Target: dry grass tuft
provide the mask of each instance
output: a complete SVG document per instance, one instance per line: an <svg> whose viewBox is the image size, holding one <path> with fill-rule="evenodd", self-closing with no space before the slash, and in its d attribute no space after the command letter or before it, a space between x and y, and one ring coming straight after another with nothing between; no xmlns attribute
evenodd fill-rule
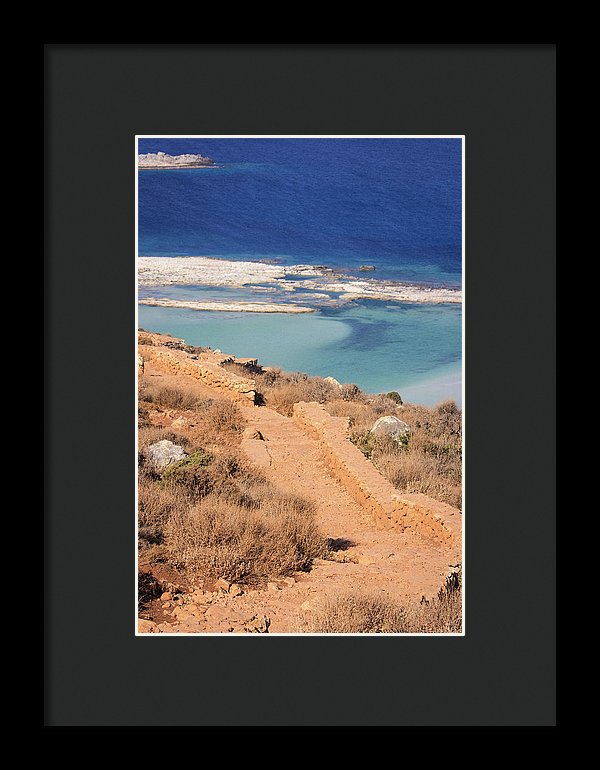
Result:
<svg viewBox="0 0 600 770"><path fill-rule="evenodd" d="M164 408L185 409L194 408L200 399L191 391L180 388L153 385L144 383L140 389L139 396L139 401L148 402Z"/></svg>
<svg viewBox="0 0 600 770"><path fill-rule="evenodd" d="M365 403L338 399L328 402L325 406L326 409L332 416L345 417L349 419L349 427L351 434L357 433L362 433L370 430L376 419L372 405Z"/></svg>
<svg viewBox="0 0 600 770"><path fill-rule="evenodd" d="M305 632L320 633L354 634L363 633L460 633L462 629L462 582L460 573L453 573L446 580L445 584L434 599L428 602L423 600L420 604L400 606L389 600L376 595L347 593L328 599L324 607L312 621L302 621L300 630Z"/></svg>
<svg viewBox="0 0 600 770"><path fill-rule="evenodd" d="M191 389L167 387L152 384L142 386L139 391L138 424L140 435L147 430L148 437L152 437L152 424L150 418L150 411L160 412L166 409L177 410L192 420L194 427L193 433L205 444L219 444L223 439L226 444L239 443L246 421L238 405L227 398L200 398ZM187 447L194 443L192 439L177 431L155 428L156 441L166 438ZM144 447L153 441L144 440ZM167 433L176 435L177 441ZM164 431L162 436L158 431Z"/></svg>
<svg viewBox="0 0 600 770"><path fill-rule="evenodd" d="M226 399L211 399L201 402L196 405L196 410L201 418L206 429L219 435L224 434L241 435L245 424L245 420L239 407L234 403Z"/></svg>
<svg viewBox="0 0 600 770"><path fill-rule="evenodd" d="M163 428L158 426L148 425L143 425L138 428L138 447L140 452L144 452L150 445L162 440L168 440L185 448L190 447L190 440L183 434L170 428Z"/></svg>

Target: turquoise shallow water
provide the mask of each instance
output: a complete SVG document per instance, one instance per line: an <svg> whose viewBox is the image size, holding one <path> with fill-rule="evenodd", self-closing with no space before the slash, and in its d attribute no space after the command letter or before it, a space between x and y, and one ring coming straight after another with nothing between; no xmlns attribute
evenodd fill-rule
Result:
<svg viewBox="0 0 600 770"><path fill-rule="evenodd" d="M209 346L240 357L258 357L262 365L275 365L291 371L301 371L320 376L333 376L341 382L354 382L368 392L399 391L405 400L417 403L432 404L450 397L462 406L460 346L461 305L424 305L361 301L339 309L322 310L309 315L203 312L174 308L139 306L138 326L183 338L190 344Z"/></svg>

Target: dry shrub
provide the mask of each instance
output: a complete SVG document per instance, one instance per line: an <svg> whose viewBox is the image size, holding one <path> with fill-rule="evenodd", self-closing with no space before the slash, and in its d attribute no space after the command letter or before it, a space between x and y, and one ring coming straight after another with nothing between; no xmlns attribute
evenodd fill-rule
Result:
<svg viewBox="0 0 600 770"><path fill-rule="evenodd" d="M346 593L327 600L322 610L318 612L313 620L302 622L300 630L305 632L354 634L363 633L460 633L462 628L462 584L460 571L450 575L434 599L416 604L401 606L397 605L390 600L377 595Z"/></svg>
<svg viewBox="0 0 600 770"><path fill-rule="evenodd" d="M409 615L409 628L411 632L420 633L460 633L462 629L462 571L452 573L447 577L444 585L432 601L423 601L412 609Z"/></svg>
<svg viewBox="0 0 600 770"><path fill-rule="evenodd" d="M203 425L209 430L219 434L241 434L245 423L245 419L242 414L240 408L234 403L226 399L212 399L196 404L196 410L201 418Z"/></svg>
<svg viewBox="0 0 600 770"><path fill-rule="evenodd" d="M314 558L327 552L327 542L316 529L314 505L302 497L278 491L257 469L234 453L214 455L199 451L157 473L142 466L139 476L139 524L140 540L154 545L156 555L160 549L160 559L177 570L214 578L223 576L231 580L254 582L308 568Z"/></svg>
<svg viewBox="0 0 600 770"><path fill-rule="evenodd" d="M407 451L379 452L376 447L372 455L372 461L379 471L398 489L409 493L414 492L424 493L435 499L461 509L461 474L460 463L441 461L433 457L418 451Z"/></svg>
<svg viewBox="0 0 600 770"><path fill-rule="evenodd" d="M357 385L352 383L342 384L338 390L341 397L344 401L356 401L361 402L366 398L365 395Z"/></svg>
<svg viewBox="0 0 600 770"><path fill-rule="evenodd" d="M350 593L345 593L326 600L324 608L318 614L306 630L310 632L319 633L393 633L402 625L402 610L389 600L376 596L363 595Z"/></svg>
<svg viewBox="0 0 600 770"><path fill-rule="evenodd" d="M211 578L225 577L230 580L251 583L308 569L313 559L324 553L327 544L317 529L313 515L306 511L298 513L297 507L282 498L268 505L264 499L259 508L250 508L224 500L217 494L212 494L192 508L179 510L170 517L164 528L165 545L169 560L177 569Z"/></svg>
<svg viewBox="0 0 600 770"><path fill-rule="evenodd" d="M319 378L311 378L307 377L293 381L285 382L260 391L266 405L284 415L292 416L294 404L302 401L324 403L332 398L335 394L339 394L339 389Z"/></svg>
<svg viewBox="0 0 600 770"><path fill-rule="evenodd" d="M454 401L444 401L431 408L417 405L405 405L401 411L402 417L411 427L415 433L420 431L430 437L449 441L461 436L462 432L462 414Z"/></svg>
<svg viewBox="0 0 600 770"><path fill-rule="evenodd" d="M150 474L140 473L138 481L138 514L139 536L151 543L159 543L162 539L162 531L165 524L171 516L177 511L183 510L189 506L191 502L185 490L174 486L168 487L159 484Z"/></svg>
<svg viewBox="0 0 600 770"><path fill-rule="evenodd" d="M285 372L276 368L270 368L266 371L259 367L255 368L246 367L233 363L223 365L232 372L246 377L249 375L255 380L257 392L265 405L287 416L291 416L294 404L302 401L324 403L335 398L340 398L340 388L326 381L320 377L315 377L299 372Z"/></svg>
<svg viewBox="0 0 600 770"><path fill-rule="evenodd" d="M144 425L138 428L138 447L140 452L145 451L150 445L163 440L168 440L185 448L189 447L190 443L189 439L184 435L169 428L162 428L158 426Z"/></svg>
<svg viewBox="0 0 600 770"><path fill-rule="evenodd" d="M139 611L143 610L146 605L162 593L162 589L158 580L149 572L140 571L138 574L138 609Z"/></svg>
<svg viewBox="0 0 600 770"><path fill-rule="evenodd" d="M237 404L227 399L202 398L195 394L193 390L182 387L177 388L143 384L139 389L138 398L142 418L147 420L148 409L152 407L177 409L183 411L195 411L206 429L217 434L228 433L234 434L242 432L245 421Z"/></svg>
<svg viewBox="0 0 600 770"><path fill-rule="evenodd" d="M370 430L373 425L375 420L372 406L368 404L352 401L340 400L333 400L326 405L326 409L332 416L345 417L349 418L349 428L351 433L364 432Z"/></svg>
<svg viewBox="0 0 600 770"><path fill-rule="evenodd" d="M393 414L391 415L397 414L401 411L396 408L402 405L402 401L399 395L394 392L390 394L380 394L370 397L367 401L371 406L374 412L377 416Z"/></svg>
<svg viewBox="0 0 600 770"><path fill-rule="evenodd" d="M185 409L194 408L200 400L192 391L181 388L177 388L143 383L139 390L139 401L149 402L164 408L168 408Z"/></svg>
<svg viewBox="0 0 600 770"><path fill-rule="evenodd" d="M282 492L272 485L259 470L235 453L225 453L213 456L206 452L200 451L179 462L167 467L162 474L161 485L183 489L190 498L196 501L211 494L216 495L228 503L254 510L261 510L268 513L286 511L301 515L314 515L314 507L311 502L299 496Z"/></svg>
<svg viewBox="0 0 600 770"><path fill-rule="evenodd" d="M163 487L183 489L191 499L196 501L216 491L224 499L241 504L251 504L251 489L269 484L265 478L248 463L234 453L223 453L215 456L202 449L191 454L184 459L168 466L157 477Z"/></svg>
<svg viewBox="0 0 600 770"><path fill-rule="evenodd" d="M150 427L151 423L149 417L149 410L142 405L138 405L138 427Z"/></svg>
<svg viewBox="0 0 600 770"><path fill-rule="evenodd" d="M138 344L143 345L154 346L155 343L150 335L145 329L139 328L138 331Z"/></svg>

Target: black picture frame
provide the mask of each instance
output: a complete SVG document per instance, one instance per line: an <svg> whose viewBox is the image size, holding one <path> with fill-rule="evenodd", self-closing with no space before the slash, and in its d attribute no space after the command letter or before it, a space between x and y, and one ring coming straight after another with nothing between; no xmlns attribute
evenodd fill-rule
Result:
<svg viewBox="0 0 600 770"><path fill-rule="evenodd" d="M556 722L555 490L556 44L480 45L115 45L45 44L44 49L45 139L45 608L45 726L554 726ZM466 637L355 638L252 637L242 644L214 637L149 639L134 636L133 555L135 347L134 322L134 138L138 134L464 134L466 138L466 312L465 453L467 596Z"/></svg>

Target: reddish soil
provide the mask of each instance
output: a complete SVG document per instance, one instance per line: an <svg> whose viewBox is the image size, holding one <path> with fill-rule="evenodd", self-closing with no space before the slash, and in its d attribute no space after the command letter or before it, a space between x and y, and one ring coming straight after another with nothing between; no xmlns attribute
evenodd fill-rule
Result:
<svg viewBox="0 0 600 770"><path fill-rule="evenodd" d="M265 440L245 439L241 442L242 451L281 489L300 494L314 501L321 532L339 545L331 560L317 560L309 573L297 573L293 579L279 580L262 589L245 589L242 595L234 596L206 585L188 592L180 605L173 603L163 609L161 601L155 600L140 613L141 618L152 618L153 623L143 621L139 626L140 632L169 633L240 633L265 631L264 617L268 617L268 633L301 632L303 625L328 597L347 591L360 591L379 594L403 604L436 594L450 570L449 557L445 551L430 544L417 535L378 529L372 518L329 473L321 459L317 443L290 419L267 407L241 406L248 427L259 429ZM147 363L143 377L162 385L184 385L203 398L224 398L224 391L215 392L188 375L165 375ZM166 427L184 411L169 410L152 419ZM167 579L159 566L148 566L158 579Z"/></svg>

